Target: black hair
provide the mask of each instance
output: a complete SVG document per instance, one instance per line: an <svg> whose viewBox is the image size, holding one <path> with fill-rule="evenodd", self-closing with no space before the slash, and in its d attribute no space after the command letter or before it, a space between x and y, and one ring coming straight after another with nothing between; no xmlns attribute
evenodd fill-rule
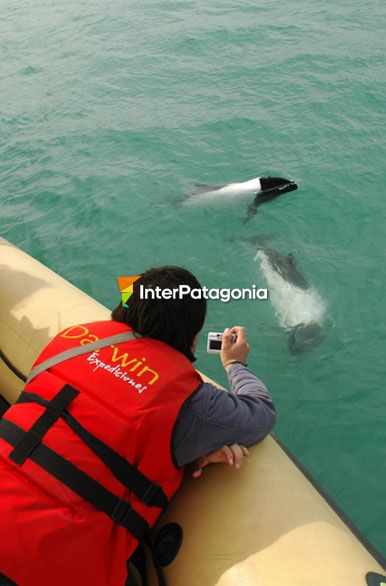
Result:
<svg viewBox="0 0 386 586"><path fill-rule="evenodd" d="M181 299L140 299L140 284L145 288L175 289L182 285L187 285L192 289L201 289L201 285L192 273L183 268L172 266L164 266L150 269L141 274L141 278L133 285L133 293L127 303L129 307L124 307L122 302L114 309L111 315L113 320L125 323L140 335L161 341L181 352L192 362L196 359L191 350L194 338L202 328L205 319L207 304L205 298L197 299L185 294Z"/></svg>

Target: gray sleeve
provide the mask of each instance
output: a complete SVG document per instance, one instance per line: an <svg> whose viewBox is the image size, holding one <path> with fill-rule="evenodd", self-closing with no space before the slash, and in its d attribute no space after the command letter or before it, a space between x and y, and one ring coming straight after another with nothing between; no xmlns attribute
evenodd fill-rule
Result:
<svg viewBox="0 0 386 586"><path fill-rule="evenodd" d="M232 392L225 392L210 384L204 383L196 393L183 405L174 429L172 441L172 451L175 462L181 467L212 451L227 445L238 443L249 446L262 440L272 429L275 423L276 415L275 407L268 391L263 382L241 364L236 364L229 369L228 376Z"/></svg>

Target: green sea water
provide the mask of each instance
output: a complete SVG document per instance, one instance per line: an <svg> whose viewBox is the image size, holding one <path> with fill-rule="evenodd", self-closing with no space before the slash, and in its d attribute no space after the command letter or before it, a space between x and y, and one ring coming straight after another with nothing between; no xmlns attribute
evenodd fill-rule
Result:
<svg viewBox="0 0 386 586"><path fill-rule="evenodd" d="M280 253L292 253L301 272L319 294L325 307L322 345L297 357L288 353L287 340L271 301L209 301L207 320L198 351L198 367L223 384L227 383L217 358L205 354L205 333L239 323L247 328L251 347L249 365L269 386L279 411L276 432L379 550L386 555L385 510L386 479L385 308L386 270L385 263L386 5L379 0L272 1L267 3L260 0L122 1L0 0L0 233L110 308L119 302L116 276L137 274L152 265L175 264L187 267L208 287L266 287L260 264L255 261L256 247L234 238L264 234ZM266 175L278 175L297 180L299 190L261 206L252 221L243 223L250 196L192 206L176 203L200 182L217 185Z"/></svg>

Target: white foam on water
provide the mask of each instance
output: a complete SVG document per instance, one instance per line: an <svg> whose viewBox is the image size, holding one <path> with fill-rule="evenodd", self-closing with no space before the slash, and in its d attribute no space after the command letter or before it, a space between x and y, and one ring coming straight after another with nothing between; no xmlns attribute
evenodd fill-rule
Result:
<svg viewBox="0 0 386 586"><path fill-rule="evenodd" d="M313 287L309 289L305 290L299 288L285 280L278 272L274 270L263 250L259 250L254 258L260 261L262 271L266 279L268 287L268 296L274 308L279 321L280 326L287 329L292 328L300 324L321 323L325 310L325 306L322 299Z"/></svg>

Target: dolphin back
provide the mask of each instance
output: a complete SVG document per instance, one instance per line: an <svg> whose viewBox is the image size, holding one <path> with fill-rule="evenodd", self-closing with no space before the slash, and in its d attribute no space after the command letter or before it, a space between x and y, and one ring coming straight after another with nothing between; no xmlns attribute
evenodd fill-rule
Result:
<svg viewBox="0 0 386 586"><path fill-rule="evenodd" d="M264 247L263 250L273 270L280 274L283 279L302 290L306 290L310 289L310 285L303 276L296 266L294 258L292 254L284 255L280 254L276 249L269 247Z"/></svg>

